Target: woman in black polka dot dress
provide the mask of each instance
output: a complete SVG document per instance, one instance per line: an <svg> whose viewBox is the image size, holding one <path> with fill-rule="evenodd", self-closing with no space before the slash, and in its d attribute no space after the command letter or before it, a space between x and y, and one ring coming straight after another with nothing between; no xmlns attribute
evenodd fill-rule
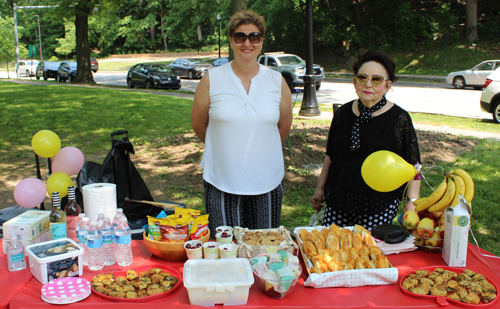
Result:
<svg viewBox="0 0 500 309"><path fill-rule="evenodd" d="M368 51L360 56L353 66L355 76L354 85L358 98L341 106L335 113L330 129L324 163L315 193L312 199L312 206L319 211L325 201L326 205L323 225L328 226L334 224L341 226L352 226L357 223L368 229L381 224L390 224L396 215L405 185L393 192L379 192L372 189L362 180L361 167L366 157L372 153L381 150L387 150L396 153L413 165L417 164L420 160L418 141L410 116L406 111L386 99L386 94L396 79L394 61L384 53L376 51ZM418 176L411 182L407 194L409 200L405 210L415 210L413 201L418 198L420 187L420 180Z"/></svg>

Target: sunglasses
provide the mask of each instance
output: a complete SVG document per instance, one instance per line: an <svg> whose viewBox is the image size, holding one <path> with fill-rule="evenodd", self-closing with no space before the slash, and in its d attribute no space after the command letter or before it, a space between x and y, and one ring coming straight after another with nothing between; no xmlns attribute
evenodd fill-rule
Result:
<svg viewBox="0 0 500 309"><path fill-rule="evenodd" d="M233 38L236 44L237 43L244 43L247 39L248 38L251 44L252 43L259 43L261 40L261 33L257 32L252 32L248 34L248 35L242 32L236 32L233 34Z"/></svg>
<svg viewBox="0 0 500 309"><path fill-rule="evenodd" d="M356 76L356 80L358 84L363 85L365 85L368 81L370 78L371 84L372 86L376 87L380 85L384 82L384 77L379 75L374 75L370 77L368 75L360 73L359 72Z"/></svg>

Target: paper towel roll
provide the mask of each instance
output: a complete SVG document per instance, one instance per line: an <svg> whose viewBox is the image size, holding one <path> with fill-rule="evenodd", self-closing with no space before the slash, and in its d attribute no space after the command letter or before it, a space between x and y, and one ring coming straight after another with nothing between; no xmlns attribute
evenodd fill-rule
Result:
<svg viewBox="0 0 500 309"><path fill-rule="evenodd" d="M86 185L82 187L83 193L84 214L90 219L90 222L97 220L99 213L103 213L112 220L115 215L117 207L116 186L115 184L107 183L96 183L92 184Z"/></svg>

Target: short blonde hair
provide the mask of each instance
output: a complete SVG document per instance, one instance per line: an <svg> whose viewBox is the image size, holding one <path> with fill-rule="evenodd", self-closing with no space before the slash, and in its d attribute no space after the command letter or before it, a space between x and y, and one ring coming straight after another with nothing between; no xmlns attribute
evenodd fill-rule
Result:
<svg viewBox="0 0 500 309"><path fill-rule="evenodd" d="M266 29L265 25L265 21L263 17L257 13L251 10L241 11L236 13L232 15L228 25L228 29L229 37L232 37L235 31L239 26L243 25L252 24L256 26L261 34L262 37L264 37Z"/></svg>

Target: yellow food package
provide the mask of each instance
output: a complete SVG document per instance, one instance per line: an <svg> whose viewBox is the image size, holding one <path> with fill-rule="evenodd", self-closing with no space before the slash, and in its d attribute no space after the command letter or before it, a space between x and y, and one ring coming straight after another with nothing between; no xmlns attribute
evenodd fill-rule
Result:
<svg viewBox="0 0 500 309"><path fill-rule="evenodd" d="M191 240L199 239L204 236L208 234L208 227L209 221L208 219L209 215L207 214L205 215L197 216L193 221L192 225L189 232L189 236Z"/></svg>
<svg viewBox="0 0 500 309"><path fill-rule="evenodd" d="M196 217L200 215L201 213L201 211L199 210L183 208L178 207L176 208L175 209L175 217L178 218L182 218L186 215L193 216L191 217Z"/></svg>
<svg viewBox="0 0 500 309"><path fill-rule="evenodd" d="M159 241L161 241L160 222L161 219L158 219L154 217L148 216L147 215L148 221L148 238L152 240Z"/></svg>
<svg viewBox="0 0 500 309"><path fill-rule="evenodd" d="M160 224L161 242L184 242L188 240L189 226L191 218L165 218L156 220L160 220Z"/></svg>

